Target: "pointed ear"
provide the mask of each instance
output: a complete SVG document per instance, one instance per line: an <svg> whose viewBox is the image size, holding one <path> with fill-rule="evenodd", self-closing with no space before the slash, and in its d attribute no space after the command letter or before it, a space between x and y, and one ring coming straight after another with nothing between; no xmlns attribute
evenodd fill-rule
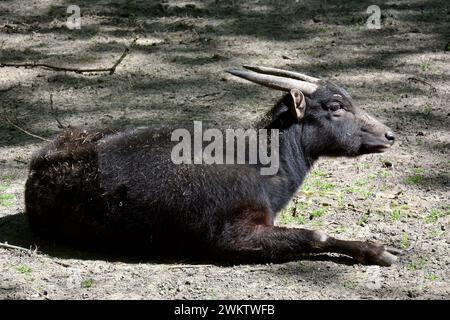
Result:
<svg viewBox="0 0 450 320"><path fill-rule="evenodd" d="M292 104L289 106L291 114L299 121L304 117L306 106L305 98L303 94L300 90L296 89L291 89L290 94L292 98Z"/></svg>

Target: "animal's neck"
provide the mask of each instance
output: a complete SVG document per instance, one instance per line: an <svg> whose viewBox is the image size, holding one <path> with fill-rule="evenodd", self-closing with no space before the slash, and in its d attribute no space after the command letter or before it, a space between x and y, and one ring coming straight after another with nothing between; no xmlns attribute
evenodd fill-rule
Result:
<svg viewBox="0 0 450 320"><path fill-rule="evenodd" d="M276 175L268 177L268 182L271 186L267 189L270 195L272 209L275 213L283 208L295 194L315 161L307 152L306 148L302 145L303 125L292 125L285 129L280 130L279 163L279 169Z"/></svg>

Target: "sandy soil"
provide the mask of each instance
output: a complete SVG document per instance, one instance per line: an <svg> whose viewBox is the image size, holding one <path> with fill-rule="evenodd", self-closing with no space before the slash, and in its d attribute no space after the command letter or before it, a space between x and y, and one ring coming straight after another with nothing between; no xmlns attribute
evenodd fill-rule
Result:
<svg viewBox="0 0 450 320"><path fill-rule="evenodd" d="M20 132L0 121L0 241L25 247L39 245L38 253L0 249L0 299L158 299L162 298L247 299L448 299L450 294L449 276L450 168L449 146L450 52L444 50L450 38L450 3L446 0L379 1L382 17L380 30L368 30L365 24L370 1L218 1L176 1L8 0L0 2L0 63L39 62L82 68L112 65L135 36L140 38L113 75L103 73L84 75L33 68L0 68L0 111L31 132L50 138L60 131L49 103L51 93L58 117L64 125L113 126L155 126L193 120L206 120L219 123L247 123L262 115L278 98L280 94L232 78L222 71L227 68L248 63L288 68L330 79L345 86L358 103L394 129L399 141L389 152L352 159L322 159L288 208L280 216L278 224L324 230L337 237L349 239L369 239L404 249L406 253L396 265L386 268L360 265L334 257L280 264L224 266L178 261L143 261L120 257L100 256L37 241L30 234L23 213L23 190L30 154L45 143ZM81 30L69 30L66 26L66 9L69 4L79 4L82 14Z"/></svg>

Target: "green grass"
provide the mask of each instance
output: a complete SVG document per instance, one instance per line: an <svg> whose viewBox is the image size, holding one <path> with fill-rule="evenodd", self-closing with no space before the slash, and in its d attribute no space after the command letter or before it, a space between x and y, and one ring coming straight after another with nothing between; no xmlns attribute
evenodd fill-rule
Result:
<svg viewBox="0 0 450 320"><path fill-rule="evenodd" d="M358 287L358 283L357 282L352 280L349 280L343 283L343 287L347 288L348 289L356 289Z"/></svg>
<svg viewBox="0 0 450 320"><path fill-rule="evenodd" d="M291 211L289 210L285 210L281 213L279 222L284 225L291 224L302 224L302 225L306 223L306 217L302 215L293 216Z"/></svg>
<svg viewBox="0 0 450 320"><path fill-rule="evenodd" d="M408 185L417 185L421 183L423 180L425 172L426 174L426 169L424 168L418 167L414 169L414 174L409 176L404 179L404 183Z"/></svg>
<svg viewBox="0 0 450 320"><path fill-rule="evenodd" d="M400 244L402 249L406 249L405 250L409 248L411 244L410 242L409 235L407 233L403 233Z"/></svg>
<svg viewBox="0 0 450 320"><path fill-rule="evenodd" d="M425 277L426 280L433 281L437 280L438 278L435 274L431 272L427 272L424 277Z"/></svg>
<svg viewBox="0 0 450 320"><path fill-rule="evenodd" d="M307 184L309 183L304 183L302 186L301 191L306 192L310 192L311 190L311 185Z"/></svg>
<svg viewBox="0 0 450 320"><path fill-rule="evenodd" d="M337 186L335 184L327 182L324 182L320 180L316 180L312 183L321 191L328 191L333 189Z"/></svg>
<svg viewBox="0 0 450 320"><path fill-rule="evenodd" d="M420 69L425 72L426 71L428 71L431 67L430 63L429 62L425 62L420 64Z"/></svg>
<svg viewBox="0 0 450 320"><path fill-rule="evenodd" d="M408 263L406 267L407 267L408 270L413 271L419 270L424 268L426 265L428 261L428 259L424 257L422 257Z"/></svg>
<svg viewBox="0 0 450 320"><path fill-rule="evenodd" d="M427 105L426 105L423 110L423 112L425 115L429 115L431 114L433 110L431 106Z"/></svg>
<svg viewBox="0 0 450 320"><path fill-rule="evenodd" d="M356 186L350 186L345 188L344 187L343 191L348 194L356 194L362 196L360 197L368 198L372 197L374 194L373 190L366 189Z"/></svg>
<svg viewBox="0 0 450 320"><path fill-rule="evenodd" d="M0 194L0 205L5 206L10 206L14 203L11 200L15 199L17 197L13 194L3 193L5 194Z"/></svg>
<svg viewBox="0 0 450 320"><path fill-rule="evenodd" d="M319 226L324 226L324 224L325 224L323 220L314 220L309 223L313 226L317 226L321 227Z"/></svg>
<svg viewBox="0 0 450 320"><path fill-rule="evenodd" d="M317 169L311 172L311 173L313 176L324 177L328 175L329 174L319 169Z"/></svg>
<svg viewBox="0 0 450 320"><path fill-rule="evenodd" d="M425 217L425 222L427 223L431 223L435 222L449 214L448 212L447 214L439 209L435 208L434 208L430 210L430 214Z"/></svg>
<svg viewBox="0 0 450 320"><path fill-rule="evenodd" d="M369 219L369 213L367 212L361 215L356 223L358 226L362 226L366 225Z"/></svg>
<svg viewBox="0 0 450 320"><path fill-rule="evenodd" d="M423 180L423 176L421 175L416 175L418 174L407 177L404 181L406 185L416 185L420 184Z"/></svg>
<svg viewBox="0 0 450 320"><path fill-rule="evenodd" d="M90 288L92 286L93 282L93 280L91 279L86 279L81 282L81 287L87 289L85 288Z"/></svg>
<svg viewBox="0 0 450 320"><path fill-rule="evenodd" d="M369 180L367 179L360 179L356 180L354 184L355 186L359 186L359 187L367 185L369 182Z"/></svg>
<svg viewBox="0 0 450 320"><path fill-rule="evenodd" d="M317 218L322 216L326 213L327 209L325 208L318 208L320 209L316 209L311 212L311 217L313 218Z"/></svg>
<svg viewBox="0 0 450 320"><path fill-rule="evenodd" d="M446 233L443 230L439 229L433 229L435 230L431 230L429 234L431 236L429 237L436 238L440 238Z"/></svg>
<svg viewBox="0 0 450 320"><path fill-rule="evenodd" d="M400 220L401 216L401 210L398 208L394 209L393 208L391 215L392 219L396 221Z"/></svg>
<svg viewBox="0 0 450 320"><path fill-rule="evenodd" d="M347 232L349 230L345 227L338 227L334 229L331 233L336 234L343 234Z"/></svg>
<svg viewBox="0 0 450 320"><path fill-rule="evenodd" d="M21 265L17 267L17 271L23 274L30 274L32 271L33 270L29 267L25 265Z"/></svg>
<svg viewBox="0 0 450 320"><path fill-rule="evenodd" d="M404 210L408 208L408 206L406 205L399 205L397 202L393 201L390 203L391 210L392 208L391 215L392 220L396 221L400 220L403 214L402 213Z"/></svg>

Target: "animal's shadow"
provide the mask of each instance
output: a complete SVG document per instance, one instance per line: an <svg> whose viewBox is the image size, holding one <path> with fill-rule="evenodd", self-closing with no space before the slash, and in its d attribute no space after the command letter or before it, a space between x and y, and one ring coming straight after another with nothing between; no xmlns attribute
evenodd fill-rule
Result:
<svg viewBox="0 0 450 320"><path fill-rule="evenodd" d="M33 233L29 226L25 213L18 213L16 214L0 217L0 242L32 250L37 249L38 252L52 257L64 259L96 260L113 261L117 261L131 263L139 263L146 262L150 263L171 264L181 263L186 264L202 264L206 263L218 266L227 266L241 264L236 262L211 260L206 257L195 257L183 255L164 255L150 256L142 254L128 254L124 252L119 253L115 252L84 249L65 244L57 243L41 238ZM298 260L325 261L330 261L341 264L350 265L358 264L356 260L346 256L322 254L315 254L313 255L306 255ZM288 261L279 261L280 264Z"/></svg>

